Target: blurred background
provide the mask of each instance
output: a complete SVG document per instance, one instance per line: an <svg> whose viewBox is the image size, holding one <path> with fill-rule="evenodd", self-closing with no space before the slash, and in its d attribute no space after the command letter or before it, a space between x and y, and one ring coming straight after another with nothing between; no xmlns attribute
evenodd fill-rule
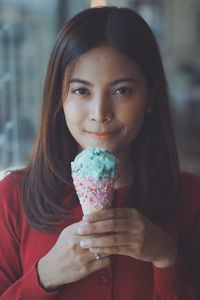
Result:
<svg viewBox="0 0 200 300"><path fill-rule="evenodd" d="M40 113L44 76L50 53L56 37L65 21L80 11L94 5L104 4L130 7L139 12L151 27L159 43L169 84L171 104L173 109L174 124L180 158L181 168L200 175L200 0L122 0L118 1L60 0L36 0L32 1L26 0L0 0L0 178L6 169L18 168L26 164L36 135Z"/></svg>

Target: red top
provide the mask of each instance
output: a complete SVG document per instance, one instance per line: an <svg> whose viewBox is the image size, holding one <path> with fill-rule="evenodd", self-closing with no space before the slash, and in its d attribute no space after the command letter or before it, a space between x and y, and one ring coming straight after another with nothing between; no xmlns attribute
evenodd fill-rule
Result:
<svg viewBox="0 0 200 300"><path fill-rule="evenodd" d="M175 265L167 268L156 268L150 263L137 260L127 256L114 255L114 261L111 267L108 267L94 273L83 279L71 284L66 284L59 289L53 292L48 292L43 289L38 282L36 268L37 261L49 251L57 240L59 234L63 228L82 219L82 210L80 205L73 209L73 221L68 221L58 230L51 233L44 233L31 228L27 223L20 198L20 188L15 185L10 179L9 174L0 184L0 300L75 300L79 299L86 300L167 300L189 300L200 299L200 178L189 174L183 174L182 178L183 198L182 205L178 212L171 218L164 229L174 241L181 252L180 257ZM118 207L125 205L125 201L128 191L128 187L124 187L117 190L115 194L115 202Z"/></svg>

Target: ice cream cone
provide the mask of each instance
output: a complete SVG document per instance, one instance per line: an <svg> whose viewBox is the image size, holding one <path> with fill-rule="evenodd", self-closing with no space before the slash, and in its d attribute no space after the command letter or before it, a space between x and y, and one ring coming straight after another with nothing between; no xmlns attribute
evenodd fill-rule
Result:
<svg viewBox="0 0 200 300"><path fill-rule="evenodd" d="M114 184L117 174L116 170L118 161L116 157L111 153L103 149L95 147L91 147L86 149L79 154L71 164L72 168L72 172L73 182L83 210L83 215L93 213L101 209L106 208L112 207L113 202L114 190Z"/></svg>

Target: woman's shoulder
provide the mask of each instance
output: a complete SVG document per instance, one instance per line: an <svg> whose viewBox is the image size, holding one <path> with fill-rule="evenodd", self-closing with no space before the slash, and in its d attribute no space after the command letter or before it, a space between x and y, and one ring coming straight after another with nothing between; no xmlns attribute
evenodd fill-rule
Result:
<svg viewBox="0 0 200 300"><path fill-rule="evenodd" d="M15 170L17 171L13 171L7 172L2 180L0 180L0 206L9 206L14 209L14 207L19 205L19 199L21 198L24 172L23 170Z"/></svg>
<svg viewBox="0 0 200 300"><path fill-rule="evenodd" d="M9 171L9 170L5 172L3 178L0 179L0 187L1 189L8 188L8 187L11 188L16 186L20 186L22 184L24 176L24 169L18 169L20 170L15 170Z"/></svg>
<svg viewBox="0 0 200 300"><path fill-rule="evenodd" d="M26 221L23 206L22 196L22 192L24 173L22 169L17 171L12 171L7 174L0 182L0 230L4 232L5 230L10 232L14 236L20 239L20 235L22 231L22 229L26 223Z"/></svg>

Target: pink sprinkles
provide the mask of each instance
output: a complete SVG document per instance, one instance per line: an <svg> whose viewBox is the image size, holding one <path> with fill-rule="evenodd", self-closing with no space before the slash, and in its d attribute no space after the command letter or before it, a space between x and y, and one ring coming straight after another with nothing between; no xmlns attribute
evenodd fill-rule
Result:
<svg viewBox="0 0 200 300"><path fill-rule="evenodd" d="M82 207L84 214L94 212L103 208L107 208L112 207L113 194L114 188L114 180L110 178L99 179L89 178L84 178L74 177L73 179L74 185Z"/></svg>

